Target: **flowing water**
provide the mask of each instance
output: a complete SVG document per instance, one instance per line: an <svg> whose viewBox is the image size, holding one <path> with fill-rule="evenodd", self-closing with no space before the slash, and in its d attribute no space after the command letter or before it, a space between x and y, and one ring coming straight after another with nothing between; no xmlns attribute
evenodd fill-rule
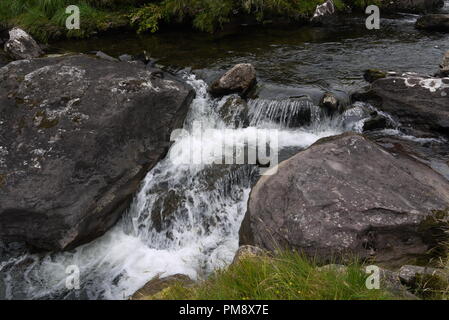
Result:
<svg viewBox="0 0 449 320"><path fill-rule="evenodd" d="M168 155L149 172L129 209L118 224L103 236L85 245L64 253L45 254L17 253L21 248L8 248L16 254L7 254L8 250L0 257L0 298L126 299L153 277L180 273L199 279L230 263L238 246L238 231L245 212L249 193L261 170L257 165L225 165L212 163L224 159L216 152L230 134L234 139L234 144L254 148L255 141L248 138L257 134L278 135L279 161L307 147L320 138L348 131L361 131L366 111L373 108L359 103L338 117L329 117L317 107L317 99L324 90L332 91L344 102L349 103L348 94L364 85L361 74L364 69L371 68L434 73L443 54L448 48L447 35L422 33L412 29L416 16L402 15L394 18L382 20L382 29L376 32L366 31L362 19L354 18L337 27L327 28L301 28L286 30L249 30L238 35L216 39L205 35L170 33L157 36L138 37L134 35L126 35L119 38L59 43L54 45L69 50L87 52L99 48L109 54L136 53L146 49L163 64L172 66L191 67L193 71L184 71L184 78L197 91L184 125L184 132L177 137ZM249 62L255 65L259 79L258 97L249 101L245 114L226 114L227 97L213 100L208 94L206 82L228 67L238 62ZM80 271L80 290L66 290L67 269L75 265ZM224 144L224 156L234 153L232 146ZM200 151L206 161L191 161ZM400 128L396 128L388 134L400 134ZM244 118L248 125L235 119Z"/></svg>

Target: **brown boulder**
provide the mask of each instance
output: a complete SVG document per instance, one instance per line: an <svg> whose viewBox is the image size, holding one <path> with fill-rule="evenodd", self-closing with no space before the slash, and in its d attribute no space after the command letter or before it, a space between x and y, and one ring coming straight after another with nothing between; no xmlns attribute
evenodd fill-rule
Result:
<svg viewBox="0 0 449 320"><path fill-rule="evenodd" d="M345 256L371 259L392 265L423 256L435 245L441 234L435 234L436 226L431 223L438 210L444 210L449 207L449 182L425 165L405 155L393 155L378 145L357 134L345 134L340 136L322 139L306 150L279 164L277 174L262 176L251 192L247 212L240 230L240 245L248 244L271 250L281 247L296 249L316 258L321 261L345 260Z"/></svg>

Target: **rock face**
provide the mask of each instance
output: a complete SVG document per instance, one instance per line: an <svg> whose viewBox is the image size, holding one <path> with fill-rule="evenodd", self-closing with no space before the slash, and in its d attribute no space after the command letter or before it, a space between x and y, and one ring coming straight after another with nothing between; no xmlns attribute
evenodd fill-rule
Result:
<svg viewBox="0 0 449 320"><path fill-rule="evenodd" d="M190 86L167 74L162 78L153 78L151 73L128 63L112 62L83 55L15 61L0 69L0 239L4 241L23 241L37 248L49 250L59 250L69 248L99 236L114 224L128 204L146 173L168 151L171 129L181 127L194 93Z"/></svg>
<svg viewBox="0 0 449 320"><path fill-rule="evenodd" d="M398 120L402 123L403 128L423 132L449 135L449 78L440 78L421 76L416 74L408 73L401 76L393 76L382 79L379 79L372 83L370 89L366 92L354 94L351 98L354 100L367 102L379 109L388 113ZM419 136L419 132L414 135Z"/></svg>
<svg viewBox="0 0 449 320"><path fill-rule="evenodd" d="M347 134L321 140L306 150L279 164L277 174L262 176L252 190L248 204L248 209L240 230L240 245L252 245L271 250L281 247L294 248L325 262L334 258L344 260L346 254L363 258L374 258L376 262L394 265L426 253L429 248L436 245L431 222L437 211L449 207L449 182L428 167L405 155L392 155L376 144L357 134Z"/></svg>
<svg viewBox="0 0 449 320"><path fill-rule="evenodd" d="M210 93L214 96L222 96L228 94L234 93L238 93L244 96L251 89L256 82L256 73L255 69L252 65L247 63L238 64L229 70L222 76L213 82L209 89Z"/></svg>
<svg viewBox="0 0 449 320"><path fill-rule="evenodd" d="M449 14L429 14L423 16L418 19L415 25L418 29L437 31L449 32Z"/></svg>
<svg viewBox="0 0 449 320"><path fill-rule="evenodd" d="M43 54L42 50L36 42L31 36L21 29L17 28L13 28L9 33L10 38L5 44L4 49L7 54L13 59L17 60L26 59L30 59L39 57Z"/></svg>

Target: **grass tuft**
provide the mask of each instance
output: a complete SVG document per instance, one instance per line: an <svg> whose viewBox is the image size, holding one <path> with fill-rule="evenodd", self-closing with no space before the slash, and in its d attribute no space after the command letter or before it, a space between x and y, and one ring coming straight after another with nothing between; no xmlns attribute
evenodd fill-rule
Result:
<svg viewBox="0 0 449 320"><path fill-rule="evenodd" d="M319 269L316 264L298 253L290 251L277 252L274 257L265 256L261 257L246 257L228 268L216 272L206 280L189 287L184 287L180 284L175 284L159 293L146 299L177 299L181 300L188 299L213 300L277 300L282 299L291 300L295 299L306 300L386 300L395 298L389 292L382 290L367 290L365 283L367 276L362 270L361 265L355 262L349 265L345 271L331 268L327 269Z"/></svg>

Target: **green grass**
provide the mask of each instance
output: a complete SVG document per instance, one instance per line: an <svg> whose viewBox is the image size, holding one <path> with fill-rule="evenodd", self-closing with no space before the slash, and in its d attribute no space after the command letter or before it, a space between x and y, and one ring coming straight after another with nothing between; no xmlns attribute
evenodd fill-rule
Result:
<svg viewBox="0 0 449 320"><path fill-rule="evenodd" d="M396 298L384 290L367 290L365 283L367 275L362 270L361 265L353 263L348 266L346 272L340 272L336 270L318 270L316 264L297 253L289 251L278 252L274 257L253 257L243 259L226 269L217 271L206 280L192 287L185 287L177 283L157 294L146 299L199 299L208 300L212 299L249 300L257 299L264 300L290 299L313 300L383 300Z"/></svg>
<svg viewBox="0 0 449 320"><path fill-rule="evenodd" d="M117 7L118 0L14 0L0 0L0 23L7 26L19 26L27 31L40 41L46 41L53 38L64 37L87 37L98 32L104 31L117 26L121 26L129 24L128 13L131 9L123 7L126 4L138 3L134 0L130 0L122 2L121 7ZM81 26L81 30L66 30L65 23L68 16L65 11L69 5L76 5L80 8Z"/></svg>

